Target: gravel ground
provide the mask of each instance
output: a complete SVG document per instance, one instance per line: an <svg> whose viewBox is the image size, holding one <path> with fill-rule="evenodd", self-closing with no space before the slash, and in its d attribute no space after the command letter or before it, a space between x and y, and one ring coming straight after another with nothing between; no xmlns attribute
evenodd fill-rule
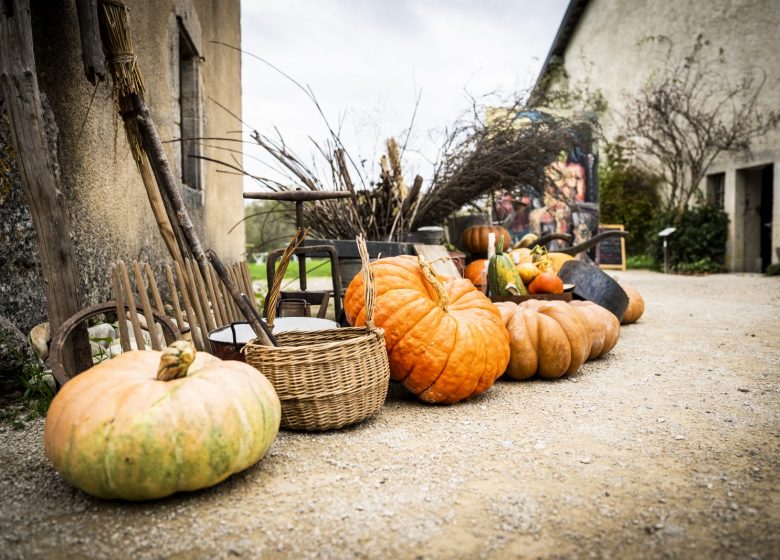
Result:
<svg viewBox="0 0 780 560"><path fill-rule="evenodd" d="M622 329L620 342L610 355L586 364L579 375L554 382L501 382L478 398L452 407L430 407L409 398L401 386L393 385L381 415L357 427L326 434L281 433L266 458L256 466L211 489L142 505L95 500L66 485L44 460L41 421L21 431L0 427L0 556L7 558L419 558L578 558L582 557L777 558L780 553L780 279L745 275L675 277L640 271L615 274L644 293L648 309L640 322Z"/></svg>

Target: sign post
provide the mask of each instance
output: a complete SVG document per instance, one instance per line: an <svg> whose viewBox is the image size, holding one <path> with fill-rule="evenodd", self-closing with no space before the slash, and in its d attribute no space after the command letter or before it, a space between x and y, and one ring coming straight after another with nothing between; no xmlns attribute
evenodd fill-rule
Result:
<svg viewBox="0 0 780 560"><path fill-rule="evenodd" d="M663 238L664 265L664 273L668 274L669 270L668 245L668 237L676 231L676 228L672 227L668 227L658 233L659 237Z"/></svg>

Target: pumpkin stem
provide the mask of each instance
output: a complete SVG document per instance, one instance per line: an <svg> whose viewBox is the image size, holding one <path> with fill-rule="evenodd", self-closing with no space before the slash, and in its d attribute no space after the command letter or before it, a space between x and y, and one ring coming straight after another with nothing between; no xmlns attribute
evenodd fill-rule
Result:
<svg viewBox="0 0 780 560"><path fill-rule="evenodd" d="M195 359L196 350L191 342L183 340L177 340L162 351L160 362L157 374L157 380L167 381L186 376L189 367Z"/></svg>
<svg viewBox="0 0 780 560"><path fill-rule="evenodd" d="M449 301L445 286L437 279L430 263L423 256L418 256L420 266L424 276L429 283L430 283L436 292L438 299L438 305L446 312L448 311Z"/></svg>

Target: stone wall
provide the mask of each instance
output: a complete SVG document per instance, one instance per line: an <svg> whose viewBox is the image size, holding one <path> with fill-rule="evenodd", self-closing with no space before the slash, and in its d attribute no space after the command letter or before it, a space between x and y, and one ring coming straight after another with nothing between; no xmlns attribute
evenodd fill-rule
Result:
<svg viewBox="0 0 780 560"><path fill-rule="evenodd" d="M0 90L0 247L0 316L4 316L24 332L28 332L32 326L44 320L46 315L45 294L40 266L36 236L31 215L21 189L15 158L2 90Z"/></svg>
<svg viewBox="0 0 780 560"><path fill-rule="evenodd" d="M80 297L82 307L110 298L109 264L116 259L139 259L161 264L168 256L154 220L142 181L127 144L123 123L116 109L110 80L95 88L84 78L76 10L73 2L33 3L33 27L38 85L49 101L57 134L57 149L62 187L69 205L81 284ZM240 46L240 0L128 0L132 40L147 90L146 99L177 177L181 177L179 86L179 42L183 28L197 45L201 109L200 132L204 137L227 137L240 127L235 119L209 99L217 100L237 115L241 115L240 53L209 43L215 39ZM24 328L41 320L46 313L33 236L29 238L30 219L17 188L10 188L10 203L0 204L0 218L9 217L0 227L3 236L16 235L21 239L3 258L17 263L0 273L0 314L12 317ZM217 173L217 164L201 163L203 181L199 190L183 187L183 194L206 247L213 247L227 263L240 257L244 249L243 225L228 236L228 230L243 217L242 177ZM215 148L202 148L202 155L227 160L226 152ZM237 146L233 143L209 141L209 145Z"/></svg>

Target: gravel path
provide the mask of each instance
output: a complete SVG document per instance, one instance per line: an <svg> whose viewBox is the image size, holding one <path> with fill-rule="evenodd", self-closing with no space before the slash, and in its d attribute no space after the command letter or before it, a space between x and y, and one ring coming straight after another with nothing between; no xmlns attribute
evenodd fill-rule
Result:
<svg viewBox="0 0 780 560"><path fill-rule="evenodd" d="M214 488L143 505L97 501L64 484L42 456L42 421L23 431L0 427L0 556L11 558L347 558L578 558L583 557L778 558L780 543L780 279L743 275L677 277L645 272L616 273L617 277L642 291L648 306L641 322L623 328L620 342L608 357L587 363L579 375L554 382L501 382L477 399L451 407L430 407L411 399L394 384L382 414L353 429L317 435L282 432L262 463Z"/></svg>

